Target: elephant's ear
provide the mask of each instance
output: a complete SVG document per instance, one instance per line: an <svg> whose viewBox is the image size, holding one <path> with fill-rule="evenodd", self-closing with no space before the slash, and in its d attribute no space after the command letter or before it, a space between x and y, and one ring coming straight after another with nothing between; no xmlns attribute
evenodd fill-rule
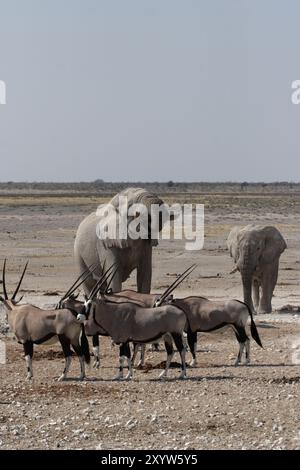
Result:
<svg viewBox="0 0 300 470"><path fill-rule="evenodd" d="M235 264L237 261L239 256L238 243L238 236L240 231L240 227L236 226L230 231L230 232L227 239L227 247L229 251L230 255L234 260Z"/></svg>
<svg viewBox="0 0 300 470"><path fill-rule="evenodd" d="M271 226L266 226L262 230L264 237L265 243L265 247L262 254L262 260L267 263L271 263L277 259L287 247L287 245L282 235L276 228Z"/></svg>

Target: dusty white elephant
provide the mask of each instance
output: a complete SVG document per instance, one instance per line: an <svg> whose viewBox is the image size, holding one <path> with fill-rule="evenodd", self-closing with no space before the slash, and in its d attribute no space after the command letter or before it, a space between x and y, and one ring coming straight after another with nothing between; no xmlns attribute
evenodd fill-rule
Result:
<svg viewBox="0 0 300 470"><path fill-rule="evenodd" d="M286 243L279 230L272 226L264 226L248 225L244 227L234 227L229 234L227 241L227 246L236 266L234 270L238 270L241 275L243 287L244 302L248 304L252 311L259 313L268 313L272 312L272 308L271 301L278 277L279 261L280 256L287 247Z"/></svg>
<svg viewBox="0 0 300 470"><path fill-rule="evenodd" d="M158 240L149 238L145 239L140 238L134 239L128 233L128 228L138 215L134 214L132 215L128 214L125 228L127 237L122 239L119 235L121 219L118 218L120 208L119 207L120 196L126 197L129 211L133 204L143 204L148 211L147 220L147 229L150 229L151 221L150 209L153 204L159 205L163 207L163 201L157 196L141 188L127 188L112 198L109 203L102 207L101 212L104 215L99 215L99 211L91 213L80 224L77 231L74 248L75 259L80 272L84 272L91 264L95 264L99 267L94 274L94 277L90 276L85 282L84 287L88 294L97 281L95 279L100 277L102 271L115 263L118 267L118 271L114 277L111 286L113 292L119 292L122 288L122 282L126 281L132 271L137 268L137 291L146 293L150 292L151 285L152 265L152 247L158 244ZM114 232L113 227L116 224L115 237L106 236L101 238L97 229L98 224L103 222L106 226L108 235ZM112 212L106 213L105 210L108 206L115 208L116 212ZM158 231L162 229L161 224Z"/></svg>

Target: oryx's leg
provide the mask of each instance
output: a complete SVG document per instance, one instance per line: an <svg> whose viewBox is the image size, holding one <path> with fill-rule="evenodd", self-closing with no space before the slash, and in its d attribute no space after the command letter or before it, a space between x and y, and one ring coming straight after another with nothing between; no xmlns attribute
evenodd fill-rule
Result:
<svg viewBox="0 0 300 470"><path fill-rule="evenodd" d="M100 365L100 360L99 341L99 337L98 335L94 335L92 338L93 349L93 353L94 357L93 367L98 369Z"/></svg>
<svg viewBox="0 0 300 470"><path fill-rule="evenodd" d="M133 378L133 371L131 357L131 352L129 343L126 343L124 346L124 351L127 358L128 370L127 377L126 375L125 380L129 380Z"/></svg>
<svg viewBox="0 0 300 470"><path fill-rule="evenodd" d="M249 338L248 338L245 343L245 364L249 364L250 362L250 342Z"/></svg>
<svg viewBox="0 0 300 470"><path fill-rule="evenodd" d="M139 344L137 343L133 343L133 354L132 359L131 363L132 361L132 366L134 366L134 363L138 352L139 346Z"/></svg>
<svg viewBox="0 0 300 470"><path fill-rule="evenodd" d="M140 360L138 364L138 366L144 366L145 362L145 358L146 344L141 344L140 356Z"/></svg>
<svg viewBox="0 0 300 470"><path fill-rule="evenodd" d="M78 357L80 364L80 371L81 371L80 375L79 380L84 380L86 376L85 371L85 362L83 352L81 346L76 344L72 344L72 346L75 352Z"/></svg>
<svg viewBox="0 0 300 470"><path fill-rule="evenodd" d="M188 344L187 337L187 333L185 332L183 332L182 336L183 342L186 352L188 352L189 347Z"/></svg>
<svg viewBox="0 0 300 470"><path fill-rule="evenodd" d="M27 342L23 344L24 353L25 359L27 366L27 379L29 380L33 378L32 357L33 359L33 342L31 341L27 341Z"/></svg>
<svg viewBox="0 0 300 470"><path fill-rule="evenodd" d="M142 366L144 365L145 361L145 354L146 346L145 344L133 343L134 345L134 350L131 362L132 366L134 366L134 364L139 348L140 348L141 353L139 362L138 363L137 367Z"/></svg>
<svg viewBox="0 0 300 470"><path fill-rule="evenodd" d="M59 340L62 347L63 352L65 359L65 366L62 374L58 379L58 381L62 381L62 380L66 379L68 371L69 371L72 359L72 354L70 346L70 340L64 335L58 335Z"/></svg>
<svg viewBox="0 0 300 470"><path fill-rule="evenodd" d="M197 332L192 332L190 329L187 333L187 339L191 354L192 354L192 361L190 362L190 366L194 367L197 363L196 357L197 345Z"/></svg>
<svg viewBox="0 0 300 470"><path fill-rule="evenodd" d="M234 365L236 366L241 363L243 352L247 342L249 339L246 333L244 326L237 325L233 325L236 337L239 343L239 352L236 360ZM250 362L246 360L246 363Z"/></svg>
<svg viewBox="0 0 300 470"><path fill-rule="evenodd" d="M174 354L173 343L172 338L168 333L164 338L165 348L167 353L167 357L165 369L159 376L159 378L166 378L168 373L169 368L171 363L172 358Z"/></svg>
<svg viewBox="0 0 300 470"><path fill-rule="evenodd" d="M182 379L186 378L186 368L185 353L185 349L182 338L182 336L183 335L175 333L177 334L172 334L172 336L174 340L176 346L181 358L181 373L179 378Z"/></svg>
<svg viewBox="0 0 300 470"><path fill-rule="evenodd" d="M126 344L128 343L122 343L119 348L119 368L118 373L114 380L122 380L123 378L124 366L125 358L127 357L126 354L127 349L126 348Z"/></svg>

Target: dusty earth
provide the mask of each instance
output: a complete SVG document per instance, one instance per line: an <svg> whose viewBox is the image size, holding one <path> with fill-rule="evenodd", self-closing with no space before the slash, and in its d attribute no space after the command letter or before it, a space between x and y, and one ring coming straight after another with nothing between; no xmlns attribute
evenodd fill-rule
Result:
<svg viewBox="0 0 300 470"><path fill-rule="evenodd" d="M241 298L240 274L228 275L233 265L226 250L225 241L231 227L252 222L274 224L281 230L288 243L288 248L281 258L280 274L273 303L277 313L255 317L264 348L260 349L252 340L252 362L250 366L232 367L238 347L235 338L230 331L211 335L200 335L198 367L188 369L188 379L184 381L176 380L179 372L175 362L168 381L158 381L161 363L165 358L164 352L147 352L147 370L136 370L133 382L113 382L118 360L118 349L112 347L108 338L101 342L101 370L88 369L88 381L80 382L75 378L79 375L78 360L74 358L69 380L63 383L56 382L64 363L59 347L36 347L34 366L35 380L28 384L25 379L25 366L21 347L7 334L3 309L0 310L0 339L6 343L7 364L0 364L0 449L74 449L296 449L300 449L300 425L299 390L300 372L297 343L300 338L300 317L297 311L300 300L299 274L300 266L300 194L279 193L273 194L226 194L192 195L189 200L205 203L205 248L198 252L186 252L182 241L162 241L154 251L153 291L160 291L193 262L198 262L198 268L178 291L178 296L193 293L217 299ZM66 289L76 274L72 255L73 243L77 225L83 217L97 206L99 198L88 196L35 197L29 194L22 197L0 197L0 259L8 258L7 281L10 290L14 289L22 264L30 258L30 265L23 284L24 302L29 301L41 306L53 306L59 293ZM134 275L126 284L134 287ZM288 304L288 314L279 310Z"/></svg>

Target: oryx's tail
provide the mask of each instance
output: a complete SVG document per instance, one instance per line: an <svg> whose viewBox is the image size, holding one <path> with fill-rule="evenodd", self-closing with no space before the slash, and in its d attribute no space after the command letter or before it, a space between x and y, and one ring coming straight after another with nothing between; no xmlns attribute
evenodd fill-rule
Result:
<svg viewBox="0 0 300 470"><path fill-rule="evenodd" d="M250 329L252 338L254 339L259 346L263 348L259 334L255 323L253 318L253 314L249 306L244 302L243 302L246 306L248 310L250 316L251 322Z"/></svg>
<svg viewBox="0 0 300 470"><path fill-rule="evenodd" d="M89 344L85 333L84 326L82 323L81 327L82 329L80 337L80 344L84 358L85 361L88 365L90 362L90 355Z"/></svg>

